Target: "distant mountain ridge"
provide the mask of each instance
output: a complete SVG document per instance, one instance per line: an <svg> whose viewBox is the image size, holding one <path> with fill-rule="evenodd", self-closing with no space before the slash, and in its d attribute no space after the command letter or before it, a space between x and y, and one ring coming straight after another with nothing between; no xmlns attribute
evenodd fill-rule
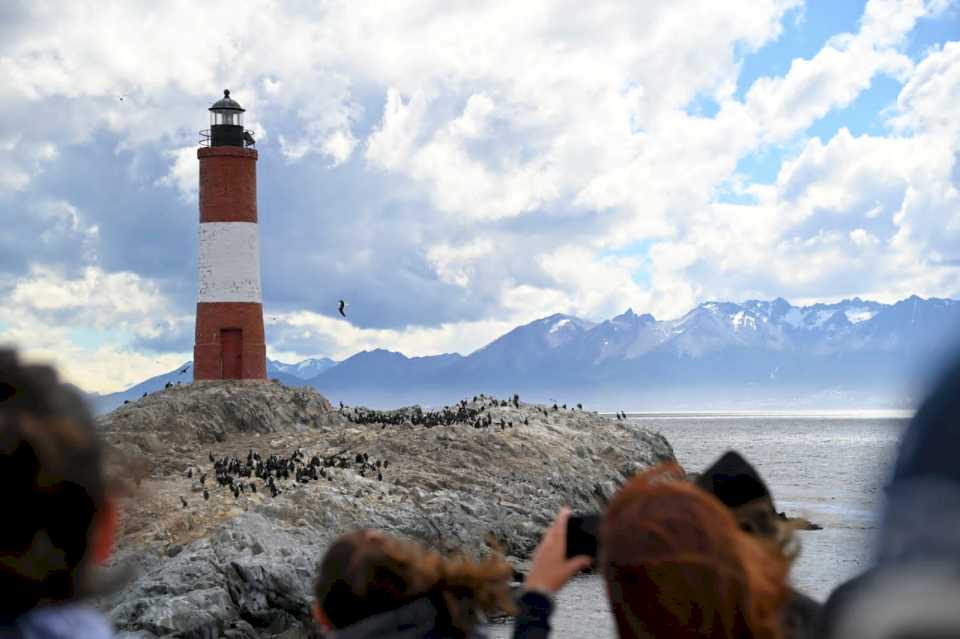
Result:
<svg viewBox="0 0 960 639"><path fill-rule="evenodd" d="M797 307L784 300L702 303L680 318L665 321L630 310L598 324L572 315L556 314L519 326L469 355L449 354L410 358L400 353L381 349L360 352L338 363L323 357L293 364L268 361L268 374L287 384L309 384L333 400L375 406L393 406L412 403L442 404L479 392L507 395L515 392L540 401L587 402L608 410L755 406L862 407L900 407L913 404L919 383L958 343L960 332L960 301L913 296L891 305L856 298L835 303ZM97 400L101 407L138 396L173 379L176 371L146 381L120 394L103 396Z"/></svg>
<svg viewBox="0 0 960 639"><path fill-rule="evenodd" d="M289 364L274 360L268 360L268 367L276 372L294 376L300 379L307 380L320 374L338 364L338 362L329 358L309 358L293 364Z"/></svg>

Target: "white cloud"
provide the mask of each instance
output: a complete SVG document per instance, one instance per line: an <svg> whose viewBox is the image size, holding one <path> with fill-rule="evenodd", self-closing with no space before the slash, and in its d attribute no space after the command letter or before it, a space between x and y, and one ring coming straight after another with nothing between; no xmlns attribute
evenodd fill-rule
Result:
<svg viewBox="0 0 960 639"><path fill-rule="evenodd" d="M275 350L270 346L269 357L299 359L320 354L338 359L343 359L360 351L380 348L402 352L409 356L431 355L448 352L468 353L484 345L515 326L509 319L443 324L436 326L411 326L404 329L366 329L355 326L348 321L307 311L289 313L271 314L273 324L282 326L284 331L304 341L313 341L317 343L334 343L335 347L322 353L292 350Z"/></svg>
<svg viewBox="0 0 960 639"><path fill-rule="evenodd" d="M167 174L158 180L158 183L177 189L183 199L189 202L196 202L198 194L199 170L199 165L197 157L197 147L190 145L166 152L168 156L174 158Z"/></svg>
<svg viewBox="0 0 960 639"><path fill-rule="evenodd" d="M89 267L78 278L70 278L53 270L37 268L13 286L6 303L0 310L0 343L16 345L27 359L54 363L66 379L87 390L109 392L170 369L184 361L185 353L151 354L132 350L130 341L138 337L145 338L156 337L155 319L162 317L168 326L171 321L192 322L192 318L170 318L168 303L153 285L130 273L107 273L96 267Z"/></svg>
<svg viewBox="0 0 960 639"><path fill-rule="evenodd" d="M415 95L405 102L397 89L391 86L387 91L383 116L379 128L368 137L365 158L373 165L386 169L398 169L409 159L416 139L423 124L426 102L422 94Z"/></svg>
<svg viewBox="0 0 960 639"><path fill-rule="evenodd" d="M357 144L357 140L352 135L349 130L340 129L332 132L322 144L322 148L324 153L331 158L334 166L341 164L347 160L352 154L353 150Z"/></svg>
<svg viewBox="0 0 960 639"><path fill-rule="evenodd" d="M879 244L877 237L871 234L862 228L858 228L850 231L849 236L852 242L859 247L872 247Z"/></svg>
<svg viewBox="0 0 960 639"><path fill-rule="evenodd" d="M746 108L758 127L761 138L769 142L782 141L803 130L830 111L847 106L870 85L872 78L880 72L902 78L911 71L912 64L909 58L897 49L918 19L928 11L922 0L870 0L867 4L858 34L840 34L834 37L811 59L794 59L785 76L760 78L750 89L746 98Z"/></svg>
<svg viewBox="0 0 960 639"><path fill-rule="evenodd" d="M68 279L53 270L37 268L26 278L16 283L10 295L10 300L22 309L38 311L73 309L82 310L86 316L99 322L110 322L113 315L129 315L138 318L163 311L163 302L155 286L143 281L134 273L106 273L95 267L88 267L80 278Z"/></svg>
<svg viewBox="0 0 960 639"><path fill-rule="evenodd" d="M283 266L299 277L323 263L334 286L371 290L386 324L412 296L437 305L436 319L405 319L408 328L360 329L311 312L288 313L276 328L327 345L332 356L378 345L420 354L449 350L469 351L519 321L562 310L599 318L630 307L672 317L705 298L798 297L960 294L955 264L960 236L956 187L958 43L932 50L916 65L903 53L907 37L920 17L944 10L944 2L871 0L855 33L836 35L809 59L793 60L784 76L759 79L740 101L736 94L741 52L758 50L804 15L800 1L593 2L572 7L556 2L492 2L450 6L353 2L313 7L269 2L158 3L29 5L28 37L6 39L0 50L0 196L28 197L43 171L106 131L119 152L165 159L166 167L145 183L173 188L189 203L197 196L196 130L206 126L204 108L227 86L246 108L263 156L280 154L317 182L324 201L291 198L268 220L284 255L264 256L265 271ZM136 317L169 315L168 282L94 267L71 278L43 268L1 287L16 293L16 311L37 319L74 367L94 350L75 348L49 317L62 312L97 331L119 320L130 337L157 338L164 328ZM830 140L804 139L804 131L824 115L852 103L879 74L906 81L890 117L891 135L854 135L843 128ZM82 203L53 209L43 221L53 235L93 238L84 265L95 264L100 242L130 242ZM772 184L754 184L734 171L746 155L765 152L787 156ZM353 205L351 188L391 190L367 208ZM687 113L692 100L707 97L720 106L715 118ZM729 188L754 203L719 203L716 194ZM101 353L105 361L118 362L118 347ZM128 235L141 229L126 219ZM349 161L359 149L365 162Z"/></svg>
<svg viewBox="0 0 960 639"><path fill-rule="evenodd" d="M487 259L494 251L493 243L489 239L481 238L461 246L453 246L449 244L439 244L428 249L427 258L434 268L441 280L465 288L469 287L474 276L474 269L478 260Z"/></svg>
<svg viewBox="0 0 960 639"><path fill-rule="evenodd" d="M960 119L956 115L957 106L960 102L960 41L947 42L942 49L932 51L919 64L898 96L895 113L890 122L898 131L947 137L956 145L960 144Z"/></svg>

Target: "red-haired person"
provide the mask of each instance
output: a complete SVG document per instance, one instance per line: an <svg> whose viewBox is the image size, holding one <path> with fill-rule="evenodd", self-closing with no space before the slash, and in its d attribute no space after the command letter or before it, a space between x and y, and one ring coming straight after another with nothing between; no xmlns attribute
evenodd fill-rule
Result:
<svg viewBox="0 0 960 639"><path fill-rule="evenodd" d="M663 466L634 477L611 500L601 525L599 562L620 639L783 639L782 616L788 593L787 578L788 562L776 546L766 544L740 530L732 514L720 501L690 483L678 480L683 474L676 465Z"/></svg>
<svg viewBox="0 0 960 639"><path fill-rule="evenodd" d="M91 593L92 566L109 558L116 526L115 510L108 496L102 461L102 450L96 436L93 420L78 393L58 380L55 372L47 367L22 365L13 351L0 349L0 485L3 491L6 515L0 529L0 636L21 639L104 639L114 636L108 621L99 613L81 600Z"/></svg>
<svg viewBox="0 0 960 639"><path fill-rule="evenodd" d="M500 556L476 561L461 557L446 557L413 542L399 539L371 530L362 530L343 535L330 546L321 562L314 586L314 614L322 629L338 639L454 639L483 637L478 627L484 614L515 613L514 639L537 639L547 637L550 631L549 618L552 611L552 597L576 572L590 565L590 557L565 558L565 530L569 512L564 508L545 534L535 554L522 596L516 602L511 598L509 584L513 570Z"/></svg>

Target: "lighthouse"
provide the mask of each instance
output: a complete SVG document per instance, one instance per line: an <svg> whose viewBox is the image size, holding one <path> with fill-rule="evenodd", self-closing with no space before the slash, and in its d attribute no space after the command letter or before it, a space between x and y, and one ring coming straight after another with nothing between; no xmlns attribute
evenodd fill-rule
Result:
<svg viewBox="0 0 960 639"><path fill-rule="evenodd" d="M196 317L193 377L195 381L233 379L266 380L266 354L262 304L256 174L257 152L253 147L254 139L243 127L243 109L225 89L224 96L210 107L210 130L201 132L201 145L197 153L199 164L199 284Z"/></svg>

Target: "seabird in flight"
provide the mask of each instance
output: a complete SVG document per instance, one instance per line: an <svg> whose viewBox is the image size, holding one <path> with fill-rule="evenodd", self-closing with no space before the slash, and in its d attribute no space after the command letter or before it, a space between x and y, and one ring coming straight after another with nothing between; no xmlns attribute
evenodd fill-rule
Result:
<svg viewBox="0 0 960 639"><path fill-rule="evenodd" d="M345 310L348 305L345 301L341 299L339 302L338 310L341 315L341 316L346 317Z"/></svg>

